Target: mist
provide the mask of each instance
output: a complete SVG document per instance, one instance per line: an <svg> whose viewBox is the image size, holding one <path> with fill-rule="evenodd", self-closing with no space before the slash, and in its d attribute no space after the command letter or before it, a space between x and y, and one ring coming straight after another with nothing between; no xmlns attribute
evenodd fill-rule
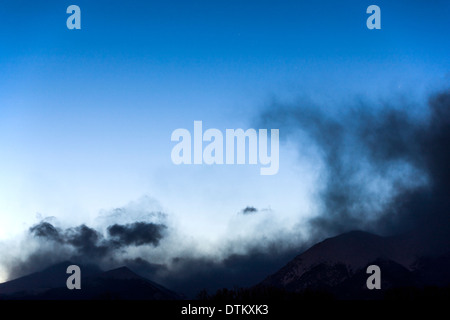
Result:
<svg viewBox="0 0 450 320"><path fill-rule="evenodd" d="M401 99L386 103L366 102L360 99L344 106L332 106L340 112L327 112L331 108L303 98L294 103L275 102L267 105L256 120L258 127L279 128L281 142L293 142L302 161L320 162L322 169L319 176L319 189L315 191L318 210L307 219L299 217L297 225L281 225L276 218L276 212L258 209L257 203L238 209L229 230L243 225L249 228L246 234L231 232L214 244L184 233L181 226L172 221L169 214L156 210L145 201L140 205L127 206L102 213L95 226L82 225L71 227L53 218L47 218L32 225L14 247L23 249L18 256L9 253L2 263L7 268L9 279L40 270L54 263L66 260L81 264L94 264L106 269L125 265L154 281L192 297L204 288L211 292L221 287L250 286L262 280L319 240L351 230L363 230L387 236L409 235L421 243L429 252L446 250L450 243L450 90L430 94L427 104L420 107L420 112L409 112L414 105Z"/></svg>
<svg viewBox="0 0 450 320"><path fill-rule="evenodd" d="M365 230L385 235L411 234L430 248L447 248L450 241L450 168L450 90L445 90L430 95L426 106L419 106L405 98L394 101L374 103L357 99L352 103L331 108L340 112L329 112L327 106L314 104L306 98L293 104L273 103L261 117L262 125L277 126L283 129L283 138L297 141L299 155L305 149L313 147L319 155L325 169L322 175L323 182L319 197L320 213L307 222L311 237L321 238L356 229Z"/></svg>

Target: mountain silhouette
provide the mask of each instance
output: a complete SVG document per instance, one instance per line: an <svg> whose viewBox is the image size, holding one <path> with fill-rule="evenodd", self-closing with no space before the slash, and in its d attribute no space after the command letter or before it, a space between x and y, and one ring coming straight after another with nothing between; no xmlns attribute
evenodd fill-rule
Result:
<svg viewBox="0 0 450 320"><path fill-rule="evenodd" d="M420 246L411 246L412 242L398 237L384 237L361 231L352 231L325 240L315 245L296 257L275 273L269 276L255 287L275 287L291 292L303 292L310 290L332 293L335 297L345 299L374 299L383 298L387 290L398 288L423 288L429 286L445 287L450 285L450 253L437 256L430 255ZM366 272L368 265L376 265L380 267L381 273L381 290L368 290L365 282L369 276Z"/></svg>
<svg viewBox="0 0 450 320"><path fill-rule="evenodd" d="M18 296L23 295L38 294L50 289L62 286L64 286L69 275L66 272L68 266L76 264L70 261L64 261L51 266L39 272L35 272L31 274L0 284L0 296L7 295L16 295ZM97 266L91 265L79 265L82 270L81 275L82 281L88 277L102 272Z"/></svg>
<svg viewBox="0 0 450 320"><path fill-rule="evenodd" d="M327 299L331 298L346 299L391 299L429 296L434 297L450 296L450 250L441 250L438 255L435 250L426 250L412 237L384 237L361 231L352 231L321 241L297 256L283 267L257 285L247 289L242 288L237 291L223 289L211 298L220 299L248 299L248 297L263 298L273 297L293 299L302 298ZM159 284L137 274L125 266L104 272L95 266L78 264L68 260L51 266L43 270L0 284L0 299L21 300L95 300L99 299L116 300L177 300L183 297ZM66 272L68 265L77 264L81 270L81 289L69 290L66 286L66 281L69 276ZM368 290L366 283L369 276L366 272L368 265L378 265L381 271L381 290Z"/></svg>
<svg viewBox="0 0 450 320"><path fill-rule="evenodd" d="M38 272L0 284L0 299L53 300L87 300L104 299L108 300L112 299L123 300L176 300L181 299L180 295L150 280L138 275L126 267L122 267L104 272L94 266L85 266L79 265L81 270L81 289L77 289L69 290L66 286L66 280L70 275L66 273L67 267L73 263L66 261L49 267L42 271Z"/></svg>

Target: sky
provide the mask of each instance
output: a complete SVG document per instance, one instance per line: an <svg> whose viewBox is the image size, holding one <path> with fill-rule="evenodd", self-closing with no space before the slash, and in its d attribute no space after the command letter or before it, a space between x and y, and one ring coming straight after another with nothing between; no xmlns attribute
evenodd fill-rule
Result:
<svg viewBox="0 0 450 320"><path fill-rule="evenodd" d="M394 101L410 107L407 114L420 118L425 114L429 94L447 88L450 81L450 44L448 40L450 5L447 1L313 1L75 1L17 1L0 2L0 245L9 246L35 225L45 218L63 229L83 224L106 230L105 219L112 223L133 223L142 218L142 212L178 231L167 244L162 243L156 262L179 241L190 245L194 256L205 254L218 255L229 245L236 252L245 250L240 244L278 236L282 233L292 235L289 240L296 244L311 233L304 222L321 214L324 205L319 199L325 187L327 160L308 136L291 134L284 121L267 121L266 115L280 105L304 105L322 110L321 117L339 116L363 100L368 111L375 111ZM177 127L192 131L195 120L201 120L205 129L280 129L280 167L276 176L259 175L259 165L174 165L169 157L175 144L169 138ZM81 30L68 30L66 9L71 3L81 7ZM371 3L381 7L381 30L368 30L366 9ZM380 194L391 194L396 172L370 186ZM0 282L7 277L9 262L0 267ZM0 261L11 261L15 255L13 251L7 254L0 253ZM120 215L120 221L109 221L120 208L128 213ZM255 214L246 214L245 208L256 208ZM154 212L162 212L164 217L155 218Z"/></svg>

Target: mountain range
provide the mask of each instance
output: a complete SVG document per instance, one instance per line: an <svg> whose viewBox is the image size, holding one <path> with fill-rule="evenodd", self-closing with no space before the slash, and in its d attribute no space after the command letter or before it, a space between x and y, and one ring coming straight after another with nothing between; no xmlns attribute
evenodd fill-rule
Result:
<svg viewBox="0 0 450 320"><path fill-rule="evenodd" d="M307 291L324 292L338 299L380 299L409 294L432 287L431 294L450 294L450 249L442 250L438 253L434 250L425 249L414 237L384 237L361 231L353 231L323 240L297 256L276 272L248 290L256 291L266 288L275 288L284 292L299 293ZM183 300L183 296L168 289L135 273L125 266L104 272L97 267L88 265L80 266L82 290L68 290L66 286L67 275L66 268L73 262L65 261L29 275L0 284L0 299L57 300L96 299L145 300ZM381 271L381 289L368 290L366 280L371 275L366 272L368 265L378 265Z"/></svg>
<svg viewBox="0 0 450 320"><path fill-rule="evenodd" d="M81 271L81 289L68 290L66 286L66 281L69 276L66 272L68 266L74 264L69 261L65 261L42 270L23 277L0 284L0 299L53 300L93 300L97 299L116 300L178 300L182 298L180 295L158 284L138 275L126 267L122 267L104 272L94 266L80 266Z"/></svg>

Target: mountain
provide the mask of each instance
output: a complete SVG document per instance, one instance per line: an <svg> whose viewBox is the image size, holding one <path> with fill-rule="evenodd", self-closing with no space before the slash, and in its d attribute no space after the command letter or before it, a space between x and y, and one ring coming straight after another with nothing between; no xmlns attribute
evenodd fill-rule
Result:
<svg viewBox="0 0 450 320"><path fill-rule="evenodd" d="M0 299L52 300L86 300L101 299L140 300L176 300L181 299L180 295L158 284L138 275L126 267L123 267L103 272L99 268L80 266L81 272L81 290L69 290L66 286L66 281L69 276L66 272L66 267L74 263L68 262L63 262L38 272L10 281L0 284Z"/></svg>
<svg viewBox="0 0 450 320"><path fill-rule="evenodd" d="M7 295L27 295L38 294L53 288L65 285L67 279L69 275L66 272L68 266L76 263L65 261L51 266L41 271L30 274L4 283L0 283L0 296ZM82 271L81 276L82 281L88 277L102 272L97 266L87 265L79 265Z"/></svg>
<svg viewBox="0 0 450 320"><path fill-rule="evenodd" d="M351 299L355 298L364 299L381 298L387 290L395 288L434 286L443 286L450 285L450 255L428 256L420 245L414 246L412 242L399 237L384 237L361 231L352 231L325 240L315 245L296 257L281 269L264 280L256 287L276 287L292 292L303 292L307 290L313 290L333 293L336 298ZM369 290L366 286L366 281L369 276L366 272L367 267L373 264L379 266L381 271L381 290Z"/></svg>

